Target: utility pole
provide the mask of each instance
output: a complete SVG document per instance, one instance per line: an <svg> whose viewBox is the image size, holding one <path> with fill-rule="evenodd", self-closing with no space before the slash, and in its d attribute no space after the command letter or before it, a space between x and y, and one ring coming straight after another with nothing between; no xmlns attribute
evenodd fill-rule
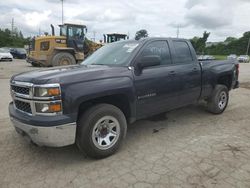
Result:
<svg viewBox="0 0 250 188"><path fill-rule="evenodd" d="M96 31L93 31L93 41L95 42L96 35Z"/></svg>
<svg viewBox="0 0 250 188"><path fill-rule="evenodd" d="M246 54L247 56L249 53L250 41L250 39L249 37L248 44Z"/></svg>
<svg viewBox="0 0 250 188"><path fill-rule="evenodd" d="M62 26L64 23L64 15L63 2L65 0L61 0L62 4Z"/></svg>
<svg viewBox="0 0 250 188"><path fill-rule="evenodd" d="M11 36L14 36L14 18L12 18L11 27Z"/></svg>
<svg viewBox="0 0 250 188"><path fill-rule="evenodd" d="M179 38L179 32L180 34L179 27L181 26L177 25L177 38Z"/></svg>

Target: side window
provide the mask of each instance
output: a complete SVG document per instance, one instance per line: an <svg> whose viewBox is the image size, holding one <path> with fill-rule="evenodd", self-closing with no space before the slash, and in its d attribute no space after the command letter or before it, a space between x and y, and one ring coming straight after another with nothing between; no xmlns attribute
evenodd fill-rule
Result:
<svg viewBox="0 0 250 188"><path fill-rule="evenodd" d="M62 26L60 31L62 36L66 36L67 35L67 31L65 26Z"/></svg>
<svg viewBox="0 0 250 188"><path fill-rule="evenodd" d="M73 28L72 27L68 27L68 35L71 39L73 36Z"/></svg>
<svg viewBox="0 0 250 188"><path fill-rule="evenodd" d="M83 39L83 32L82 28L75 28L76 32L76 38L81 39Z"/></svg>
<svg viewBox="0 0 250 188"><path fill-rule="evenodd" d="M147 45L143 50L141 54L141 57L145 56L156 55L160 57L161 59L161 65L170 64L171 64L171 57L169 49L169 47L166 41L154 41Z"/></svg>
<svg viewBox="0 0 250 188"><path fill-rule="evenodd" d="M79 39L83 39L84 35L83 33L83 29L82 28L74 27L72 26L73 27L69 26L71 27L68 27L68 34L70 38Z"/></svg>
<svg viewBox="0 0 250 188"><path fill-rule="evenodd" d="M40 45L40 50L43 51L48 51L49 50L49 46L50 42L48 41L43 41L45 42L41 42Z"/></svg>
<svg viewBox="0 0 250 188"><path fill-rule="evenodd" d="M176 63L180 63L185 64L190 62L193 61L193 60L190 49L187 43L183 41L173 41L174 46L176 54Z"/></svg>

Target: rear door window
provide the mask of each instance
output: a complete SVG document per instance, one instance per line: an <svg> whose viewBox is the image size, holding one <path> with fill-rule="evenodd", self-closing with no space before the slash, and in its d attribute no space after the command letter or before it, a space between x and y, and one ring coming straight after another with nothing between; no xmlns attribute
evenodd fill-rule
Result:
<svg viewBox="0 0 250 188"><path fill-rule="evenodd" d="M185 64L190 63L193 61L192 55L189 47L187 43L188 42L182 41L173 41L173 43L175 50L175 63L181 64Z"/></svg>

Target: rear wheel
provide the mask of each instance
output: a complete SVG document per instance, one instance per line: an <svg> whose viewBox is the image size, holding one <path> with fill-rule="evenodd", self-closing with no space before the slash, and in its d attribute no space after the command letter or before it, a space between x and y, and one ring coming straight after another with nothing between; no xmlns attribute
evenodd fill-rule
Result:
<svg viewBox="0 0 250 188"><path fill-rule="evenodd" d="M127 125L126 120L124 115L120 109L112 105L106 104L98 104L100 105L93 106L82 115L79 120L78 123L76 142L78 148L89 156L95 158L104 158L109 156L116 152L121 144L123 139L126 135Z"/></svg>
<svg viewBox="0 0 250 188"><path fill-rule="evenodd" d="M216 86L209 100L208 99L207 107L208 111L215 114L221 114L226 108L228 104L229 96L228 88L224 85L216 85Z"/></svg>
<svg viewBox="0 0 250 188"><path fill-rule="evenodd" d="M37 63L31 62L31 65L34 67L39 67L39 64Z"/></svg>
<svg viewBox="0 0 250 188"><path fill-rule="evenodd" d="M76 64L76 61L73 55L67 52L60 52L56 54L52 59L52 66L58 66L71 65Z"/></svg>

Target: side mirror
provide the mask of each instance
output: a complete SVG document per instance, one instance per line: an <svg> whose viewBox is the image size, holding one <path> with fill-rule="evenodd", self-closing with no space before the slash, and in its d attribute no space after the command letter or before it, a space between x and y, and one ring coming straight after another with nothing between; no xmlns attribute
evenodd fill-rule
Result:
<svg viewBox="0 0 250 188"><path fill-rule="evenodd" d="M140 69L144 69L142 68L148 67L160 65L161 61L161 60L160 56L155 55L151 55L149 56L143 56L138 63L138 68Z"/></svg>

